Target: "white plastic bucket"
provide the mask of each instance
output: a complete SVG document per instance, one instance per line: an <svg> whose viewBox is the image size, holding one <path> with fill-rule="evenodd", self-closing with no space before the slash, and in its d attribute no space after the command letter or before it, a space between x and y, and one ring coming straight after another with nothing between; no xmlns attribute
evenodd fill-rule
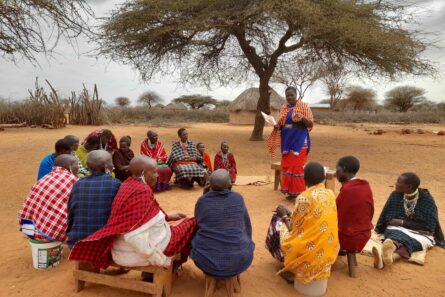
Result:
<svg viewBox="0 0 445 297"><path fill-rule="evenodd" d="M59 265L62 257L62 252L63 248L62 246L62 242L58 241L50 242L43 242L31 239L30 243L32 251L33 267L36 269L43 269L41 270L47 269L51 267L55 267Z"/></svg>
<svg viewBox="0 0 445 297"><path fill-rule="evenodd" d="M326 293L328 281L328 279L323 280L319 281L314 281L310 283L306 284L301 283L296 280L294 282L294 288L300 293L307 296L316 297L322 296Z"/></svg>

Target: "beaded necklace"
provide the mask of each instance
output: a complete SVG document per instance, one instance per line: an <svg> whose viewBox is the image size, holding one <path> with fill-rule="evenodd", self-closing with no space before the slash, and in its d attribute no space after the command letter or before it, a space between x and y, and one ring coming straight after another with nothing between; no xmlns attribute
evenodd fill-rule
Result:
<svg viewBox="0 0 445 297"><path fill-rule="evenodd" d="M403 204L406 216L409 217L413 216L415 212L415 208L417 204L419 196L418 188L414 193L410 194L404 194L403 200Z"/></svg>

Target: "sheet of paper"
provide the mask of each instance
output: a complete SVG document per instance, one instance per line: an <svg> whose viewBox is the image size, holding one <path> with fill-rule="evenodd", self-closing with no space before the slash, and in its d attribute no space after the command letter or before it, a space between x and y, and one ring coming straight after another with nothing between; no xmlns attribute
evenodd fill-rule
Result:
<svg viewBox="0 0 445 297"><path fill-rule="evenodd" d="M274 117L270 115L268 115L263 112L261 112L262 115L266 123L270 125L276 125L276 121Z"/></svg>

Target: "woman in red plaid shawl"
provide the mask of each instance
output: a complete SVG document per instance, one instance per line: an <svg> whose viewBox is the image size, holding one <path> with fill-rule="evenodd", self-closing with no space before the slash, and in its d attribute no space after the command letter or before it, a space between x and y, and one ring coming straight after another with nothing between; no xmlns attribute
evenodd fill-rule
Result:
<svg viewBox="0 0 445 297"><path fill-rule="evenodd" d="M194 218L190 218L180 213L166 214L154 198L150 185L155 185L157 178L157 166L156 161L145 156L137 156L130 163L130 171L132 175L121 186L113 202L111 214L106 225L88 237L76 243L71 251L70 260L74 260L90 262L94 267L105 268L109 266L112 259L118 264L129 267L150 265L167 266L171 263L170 257L181 253L181 261L185 262L191 250L191 240L196 231L196 222Z"/></svg>
<svg viewBox="0 0 445 297"><path fill-rule="evenodd" d="M172 168L176 175L176 178L179 184L184 187L193 187L193 183L196 181L202 187L205 185L207 177L206 173L207 169L199 165L203 163L203 156L198 151L195 144L188 140L188 131L184 128L180 128L178 131L178 135L180 140L175 142L172 147L172 151L168 161L169 166Z"/></svg>
<svg viewBox="0 0 445 297"><path fill-rule="evenodd" d="M94 136L98 136L100 140L100 144L99 148L110 152L111 153L118 149L117 142L115 137L111 131L107 129L98 129L93 131L86 137L82 143L83 146L86 143L88 139Z"/></svg>
<svg viewBox="0 0 445 297"><path fill-rule="evenodd" d="M37 182L33 187L24 202L18 216L20 220L21 231L31 239L47 242L54 241L66 242L67 216L67 205L73 184L77 181L78 167L77 159L73 155L64 154L56 157L52 171Z"/></svg>
<svg viewBox="0 0 445 297"><path fill-rule="evenodd" d="M281 185L281 191L288 195L287 199L292 200L306 189L304 181L304 166L307 160L308 154L310 150L310 139L309 132L313 126L313 117L312 112L308 105L296 97L297 93L295 87L288 87L285 92L287 103L281 107L279 120L268 140L267 144L270 155L274 157L276 148L281 147L282 158L281 161L282 172Z"/></svg>
<svg viewBox="0 0 445 297"><path fill-rule="evenodd" d="M170 180L173 173L171 169L167 164L168 157L165 149L163 145L158 139L158 135L155 131L151 130L147 132L147 137L142 143L140 149L140 153L156 160L158 164L158 174L159 176L154 189L157 192L162 191L168 189Z"/></svg>

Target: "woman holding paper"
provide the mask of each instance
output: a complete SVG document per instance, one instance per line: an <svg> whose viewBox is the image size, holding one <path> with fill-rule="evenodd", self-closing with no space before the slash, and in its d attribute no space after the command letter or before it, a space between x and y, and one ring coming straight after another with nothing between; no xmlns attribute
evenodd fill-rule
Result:
<svg viewBox="0 0 445 297"><path fill-rule="evenodd" d="M281 191L286 194L288 200L292 200L306 189L304 181L304 166L307 160L308 154L310 150L310 139L309 132L313 126L313 115L311 110L307 104L303 102L301 98L297 100L297 93L295 87L288 87L285 92L287 104L285 104L281 107L280 116L267 142L269 153L274 157L276 148L281 147L282 158L281 159L282 174L281 183Z"/></svg>

